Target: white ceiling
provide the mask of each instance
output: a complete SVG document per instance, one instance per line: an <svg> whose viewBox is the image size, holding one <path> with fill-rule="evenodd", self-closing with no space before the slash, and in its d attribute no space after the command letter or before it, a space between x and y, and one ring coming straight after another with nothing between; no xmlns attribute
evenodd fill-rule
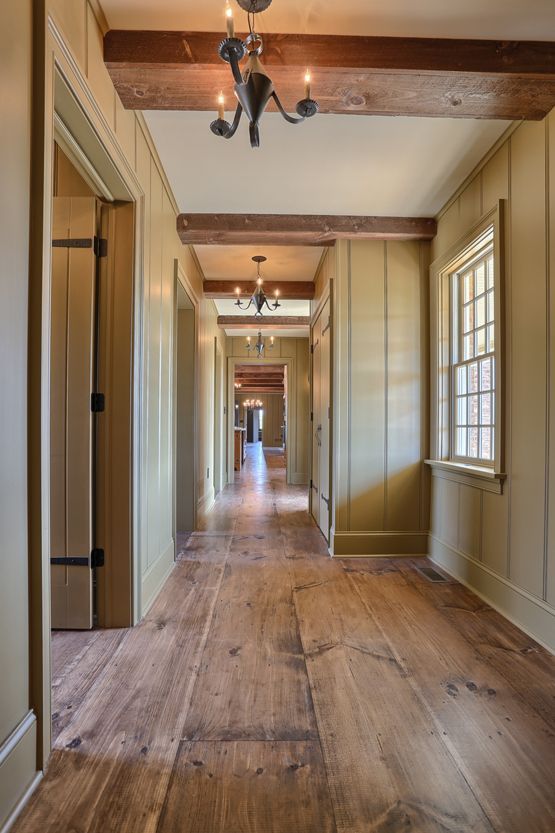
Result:
<svg viewBox="0 0 555 833"><path fill-rule="evenodd" d="M434 215L509 125L504 121L339 115L320 115L296 127L286 123L278 113L265 113L261 123L261 148L250 149L246 120L232 140L227 141L213 135L209 129L212 114L201 112L149 111L145 115L181 212L225 212L343 214L408 216Z"/></svg>
<svg viewBox="0 0 555 833"><path fill-rule="evenodd" d="M258 27L259 31L337 34L510 39L553 39L555 35L554 0L311 0L274 0L272 6L262 15ZM149 29L218 30L224 28L224 0L100 0L111 28ZM242 28L239 23L245 14L234 3L238 30Z"/></svg>
<svg viewBox="0 0 555 833"><path fill-rule="evenodd" d="M256 265L251 259L253 255L262 254L268 258L267 262L261 264L261 274L263 279L271 281L312 281L324 250L319 247L279 246L212 246L196 246L195 250L206 279L256 280Z"/></svg>

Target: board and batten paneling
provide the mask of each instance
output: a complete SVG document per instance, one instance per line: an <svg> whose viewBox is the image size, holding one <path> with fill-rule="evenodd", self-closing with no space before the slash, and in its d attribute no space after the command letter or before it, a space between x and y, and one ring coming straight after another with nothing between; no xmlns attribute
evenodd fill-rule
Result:
<svg viewBox="0 0 555 833"><path fill-rule="evenodd" d="M427 473L423 464L427 451L427 283L428 245L420 242L341 241L336 245L334 322L334 493L332 551L335 555L417 554L426 552L429 521Z"/></svg>
<svg viewBox="0 0 555 833"><path fill-rule="evenodd" d="M0 600L0 666L2 670L0 689L0 829L36 778L36 721L30 701L28 502L27 453L28 405L27 380L28 358L29 238L31 152L31 90L32 4L29 0L13 5L4 3L0 7L0 97L4 125L0 133L0 165L2 177L2 219L0 225L0 250L3 258L0 279L0 377L2 389L0 409L0 526L2 533Z"/></svg>
<svg viewBox="0 0 555 833"><path fill-rule="evenodd" d="M544 121L521 124L490 156L439 217L437 238L431 243L434 261L453 248L499 200L506 200L505 220L504 275L504 408L505 426L503 445L506 477L502 495L440 477L433 476L431 547L432 557L534 637L555 649L555 409L552 401L555 389L555 227L555 113L551 113Z"/></svg>

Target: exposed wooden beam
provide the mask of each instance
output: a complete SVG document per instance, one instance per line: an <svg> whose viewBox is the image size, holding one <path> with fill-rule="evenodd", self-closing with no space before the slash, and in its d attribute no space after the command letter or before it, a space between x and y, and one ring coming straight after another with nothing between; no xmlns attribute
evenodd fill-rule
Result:
<svg viewBox="0 0 555 833"><path fill-rule="evenodd" d="M193 244L226 245L232 244L269 245L332 245L337 239L387 239L398 240L431 239L436 235L437 224L434 218L396 217L372 217L352 215L337 216L333 215L240 214L180 214L177 219L177 230L183 245ZM254 286L252 281L248 291L252 291Z"/></svg>
<svg viewBox="0 0 555 833"><path fill-rule="evenodd" d="M217 322L219 327L233 329L249 329L258 328L262 330L271 328L275 330L308 327L310 324L310 316L263 316L261 319L254 316L218 316Z"/></svg>
<svg viewBox="0 0 555 833"><path fill-rule="evenodd" d="M302 77L307 65L313 70L313 93L323 113L399 115L516 119L542 119L555 105L555 51L553 42L339 36L327 35L265 34L263 58L285 107L291 111L302 94ZM222 89L230 106L233 99L231 72L218 56L218 46L224 36L221 32L158 31L133 31L111 30L104 38L104 60L123 104L128 109L214 110L216 94Z"/></svg>
<svg viewBox="0 0 555 833"><path fill-rule="evenodd" d="M293 300L310 300L314 298L315 287L313 281L272 281L264 280L264 290L269 297L274 295L275 291L278 290L280 299ZM255 280L205 280L203 286L204 297L208 298L221 299L236 297L235 289L239 286L243 300L254 292L255 286Z"/></svg>

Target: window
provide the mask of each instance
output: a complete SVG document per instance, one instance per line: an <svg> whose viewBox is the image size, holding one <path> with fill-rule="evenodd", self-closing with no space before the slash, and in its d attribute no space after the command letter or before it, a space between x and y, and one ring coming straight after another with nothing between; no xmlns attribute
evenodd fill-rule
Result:
<svg viewBox="0 0 555 833"><path fill-rule="evenodd" d="M451 458L457 461L479 465L493 466L495 462L496 376L496 298L493 227L490 227L467 249L454 270L450 272L451 290Z"/></svg>

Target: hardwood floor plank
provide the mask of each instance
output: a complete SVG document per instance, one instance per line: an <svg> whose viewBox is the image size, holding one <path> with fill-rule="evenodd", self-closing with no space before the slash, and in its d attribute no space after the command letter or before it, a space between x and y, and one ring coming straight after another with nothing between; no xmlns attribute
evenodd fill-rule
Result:
<svg viewBox="0 0 555 833"><path fill-rule="evenodd" d="M53 635L52 650L54 672L52 679L52 735L54 743L60 733L72 722L80 705L92 686L98 684L108 665L130 631L126 629L59 632ZM70 656L71 649L74 653Z"/></svg>
<svg viewBox="0 0 555 833"><path fill-rule="evenodd" d="M326 768L328 775L338 830L353 833L415 830L424 833L469 832L492 833L493 829L479 804L473 796L428 713L415 693L405 672L355 594L340 565L336 564L336 577L319 584L300 584L295 597Z"/></svg>
<svg viewBox="0 0 555 833"><path fill-rule="evenodd" d="M59 737L44 780L14 829L19 833L58 833L62 830L89 833L154 833L167 789L194 680L223 573L223 564L184 561L178 564L148 615L128 636L124 652L114 656L103 676L84 699L72 723Z"/></svg>
<svg viewBox="0 0 555 833"><path fill-rule="evenodd" d="M501 674L479 656L451 624L397 571L379 575L355 570L347 576L358 592L373 620L377 623L393 653L432 717L436 731L440 733L473 792L500 833L519 833L530 828L531 814L536 818L534 833L552 833L555 826L555 796L554 792L555 754L554 734L543 720L517 696Z"/></svg>
<svg viewBox="0 0 555 833"><path fill-rule="evenodd" d="M210 646L203 657L182 737L191 740L302 740L317 737L317 733L308 679L297 626L288 566L283 555L283 546L279 537L261 534L234 536L210 633Z"/></svg>
<svg viewBox="0 0 555 833"><path fill-rule="evenodd" d="M554 658L549 652L462 585L454 581L441 585L433 585L422 576L411 561L397 565L408 582L418 589L435 608L440 611L485 661L499 672L522 699L538 712L544 721L555 731L555 687L553 678ZM426 560L428 566L436 566Z"/></svg>
<svg viewBox="0 0 555 833"><path fill-rule="evenodd" d="M335 833L335 826L319 742L241 742L185 742L181 746L172 777L165 806L156 833L255 833Z"/></svg>

